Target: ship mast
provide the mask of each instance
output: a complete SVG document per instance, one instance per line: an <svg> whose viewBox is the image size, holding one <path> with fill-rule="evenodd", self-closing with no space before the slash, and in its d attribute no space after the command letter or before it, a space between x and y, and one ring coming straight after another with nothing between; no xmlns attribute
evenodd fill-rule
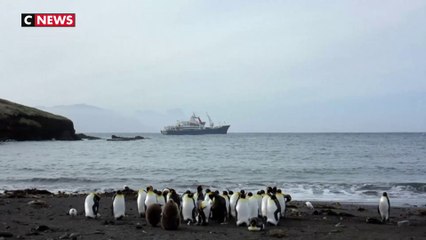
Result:
<svg viewBox="0 0 426 240"><path fill-rule="evenodd" d="M208 114L207 112L206 114L209 120L209 124L211 128L213 128L214 124L211 119L209 115Z"/></svg>

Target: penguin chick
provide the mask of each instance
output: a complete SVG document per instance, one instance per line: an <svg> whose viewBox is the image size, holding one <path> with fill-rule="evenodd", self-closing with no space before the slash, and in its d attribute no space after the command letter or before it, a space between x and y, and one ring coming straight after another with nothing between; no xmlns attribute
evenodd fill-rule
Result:
<svg viewBox="0 0 426 240"><path fill-rule="evenodd" d="M161 215L162 209L160 204L155 203L150 205L149 205L146 211L146 220L151 226L156 227L158 223L159 224L161 219Z"/></svg>
<svg viewBox="0 0 426 240"><path fill-rule="evenodd" d="M178 208L178 206L174 201L173 199L169 199L169 200L164 206L161 218L161 227L166 230L177 230L180 224L180 212Z"/></svg>

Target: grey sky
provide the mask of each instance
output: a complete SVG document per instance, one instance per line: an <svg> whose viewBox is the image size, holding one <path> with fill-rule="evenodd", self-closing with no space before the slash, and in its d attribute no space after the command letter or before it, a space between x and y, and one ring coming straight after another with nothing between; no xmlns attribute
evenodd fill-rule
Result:
<svg viewBox="0 0 426 240"><path fill-rule="evenodd" d="M49 106L85 103L129 115L139 111L153 111L164 113L171 109L181 109L188 115L193 111L203 113L207 111L216 119L229 122L233 131L426 131L426 1L240 1L42 1L0 0L0 97L32 106ZM76 28L20 28L20 14L28 12L76 12ZM169 119L172 124L177 119Z"/></svg>

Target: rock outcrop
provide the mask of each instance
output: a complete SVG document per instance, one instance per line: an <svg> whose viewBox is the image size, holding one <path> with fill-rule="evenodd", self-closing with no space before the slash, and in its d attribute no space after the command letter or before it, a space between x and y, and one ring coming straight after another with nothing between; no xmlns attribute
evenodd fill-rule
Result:
<svg viewBox="0 0 426 240"><path fill-rule="evenodd" d="M128 141L141 140L145 139L145 138L141 136L129 137L124 137L113 135L112 134L111 139L107 139L107 141Z"/></svg>
<svg viewBox="0 0 426 240"><path fill-rule="evenodd" d="M74 125L72 121L64 117L39 110L35 108L25 106L2 99L0 99L0 140L14 140L18 141L31 140L79 140L80 138L75 135Z"/></svg>

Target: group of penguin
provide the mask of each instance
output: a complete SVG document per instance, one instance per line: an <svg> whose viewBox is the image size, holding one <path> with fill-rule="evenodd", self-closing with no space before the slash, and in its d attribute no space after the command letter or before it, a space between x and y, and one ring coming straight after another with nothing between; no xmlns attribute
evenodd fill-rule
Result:
<svg viewBox="0 0 426 240"><path fill-rule="evenodd" d="M139 190L137 196L137 206L139 217L145 217L149 225L156 226L161 223L161 227L167 230L174 230L178 228L182 220L185 224L207 225L209 220L224 224L234 219L237 226L247 226L250 231L258 231L263 230L266 224L274 226L278 225L281 219L285 217L286 209L286 203L291 202L291 196L282 192L282 190L275 187L268 187L265 192L263 189L255 193L250 192L246 193L243 189L239 192L227 191L220 192L207 189L204 192L202 186L198 186L196 192L187 191L180 196L174 189L167 188L162 191L156 190L151 185L146 188ZM100 197L95 193L90 193L85 200L85 216L88 218L95 218L99 217L99 207ZM113 197L112 212L114 218L118 220L122 219L125 215L125 195L123 191L117 191Z"/></svg>
<svg viewBox="0 0 426 240"><path fill-rule="evenodd" d="M210 219L222 224L234 219L237 226L247 226L249 231L262 231L265 227L265 223L274 226L278 225L281 219L286 216L286 203L291 202L291 196L282 192L282 190L275 187L268 187L266 191L260 190L254 194L251 192L246 193L244 190L238 192L226 191L221 192L207 189L203 192L202 186L198 186L196 192L192 192L188 190L180 196L174 189L166 189L159 191L150 186L145 189L139 190L137 196L137 206L139 217L145 217L148 223L153 226L157 226L161 222L161 227L167 230L176 230L179 226L182 220L187 224L207 225ZM99 207L100 197L95 193L90 193L85 200L85 216L88 218L95 218L99 217ZM118 191L113 197L112 213L115 219L120 220L125 216L125 195L123 191ZM385 191L379 201L378 211L382 222L388 221L390 216L390 202L387 194ZM70 209L70 215L76 215L76 209ZM306 202L307 207L313 209L311 202ZM129 190L126 186L125 190Z"/></svg>

